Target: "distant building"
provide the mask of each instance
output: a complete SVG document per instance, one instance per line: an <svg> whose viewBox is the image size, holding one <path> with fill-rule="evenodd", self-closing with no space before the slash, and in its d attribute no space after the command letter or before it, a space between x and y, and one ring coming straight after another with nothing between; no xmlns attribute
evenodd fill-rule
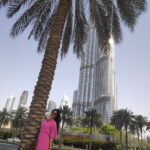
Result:
<svg viewBox="0 0 150 150"><path fill-rule="evenodd" d="M67 106L70 108L71 108L71 103L68 96L64 95L61 101L60 106L60 107Z"/></svg>
<svg viewBox="0 0 150 150"><path fill-rule="evenodd" d="M22 93L22 95L21 95L19 103L18 108L21 107L27 108L27 104L28 96L28 91L25 91L25 89Z"/></svg>
<svg viewBox="0 0 150 150"><path fill-rule="evenodd" d="M76 114L77 112L78 99L78 90L75 90L73 96L73 101L72 108L73 116L76 117L78 115Z"/></svg>
<svg viewBox="0 0 150 150"><path fill-rule="evenodd" d="M5 109L9 112L11 112L15 101L15 98L12 94L7 100L6 102Z"/></svg>
<svg viewBox="0 0 150 150"><path fill-rule="evenodd" d="M57 107L55 101L51 100L50 100L48 104L48 106L47 111L50 112Z"/></svg>

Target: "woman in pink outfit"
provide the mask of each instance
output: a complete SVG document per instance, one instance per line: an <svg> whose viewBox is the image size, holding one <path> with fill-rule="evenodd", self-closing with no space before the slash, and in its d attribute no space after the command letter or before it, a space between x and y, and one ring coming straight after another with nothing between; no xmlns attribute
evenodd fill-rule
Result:
<svg viewBox="0 0 150 150"><path fill-rule="evenodd" d="M53 110L52 110L50 118L42 121L41 124L40 132L38 138L37 144L36 146L36 150L51 150L51 147L53 139L56 139L57 137L59 127L60 119L60 113L59 109L55 109Z"/></svg>

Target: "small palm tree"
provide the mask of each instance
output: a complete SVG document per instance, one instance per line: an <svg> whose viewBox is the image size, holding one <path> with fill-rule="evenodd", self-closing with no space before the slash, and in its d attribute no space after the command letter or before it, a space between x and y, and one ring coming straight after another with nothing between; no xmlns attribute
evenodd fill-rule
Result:
<svg viewBox="0 0 150 150"><path fill-rule="evenodd" d="M137 126L135 120L132 120L129 126L129 132L131 133L132 137L132 145L135 147L136 146L134 142L135 136L137 132Z"/></svg>
<svg viewBox="0 0 150 150"><path fill-rule="evenodd" d="M2 112L0 112L0 130L3 124L4 126L8 125L9 121L10 123L11 118L11 114L7 112L8 111L4 108Z"/></svg>
<svg viewBox="0 0 150 150"><path fill-rule="evenodd" d="M11 34L14 38L15 37L20 34L31 24L33 25L29 37L33 36L35 40L39 42L38 48L38 52L44 51L44 56L41 69L39 74L38 81L35 87L34 94L31 104L26 126L25 129L25 134L22 140L20 147L21 150L29 149L34 150L35 148L37 134L40 126L40 123L45 113L45 109L47 104L48 97L51 87L56 67L59 50L62 57L63 57L67 54L71 37L73 37L74 45L74 53L79 57L83 52L83 46L86 40L87 35L88 31L88 24L87 18L89 18L88 12L86 16L85 14L86 7L89 11L90 17L96 29L97 33L98 41L100 48L106 52L110 51L109 50L109 40L111 36L113 37L115 42L118 43L122 40L121 19L132 31L136 24L138 17L145 11L146 7L146 0L127 0L129 1L121 0L100 0L102 1L94 0L52 0L0 0L0 7L4 6L8 6L8 10L7 15L10 18L17 14L20 9L25 5L25 11L12 27ZM74 19L72 19L72 14L74 14ZM88 2L89 6L84 4ZM76 3L72 5L73 1ZM74 27L74 33L72 31ZM75 8L71 6L75 6Z"/></svg>
<svg viewBox="0 0 150 150"><path fill-rule="evenodd" d="M64 107L60 108L62 116L62 122L61 123L62 125L60 133L59 146L61 149L62 141L62 135L65 123L67 125L72 125L73 120L72 117L73 117L72 114L71 109L67 106L62 106Z"/></svg>
<svg viewBox="0 0 150 150"><path fill-rule="evenodd" d="M17 133L22 129L24 128L26 122L27 114L25 109L21 107L19 107L17 111L13 120L12 119L12 124L14 128L15 130L16 128Z"/></svg>
<svg viewBox="0 0 150 150"><path fill-rule="evenodd" d="M124 109L121 109L117 111L114 111L111 119L111 124L115 126L115 128L119 130L120 136L120 144L123 150L122 136L122 132L124 124L124 118L123 117L124 113Z"/></svg>
<svg viewBox="0 0 150 150"><path fill-rule="evenodd" d="M139 129L141 137L141 140L139 144L140 150L143 146L143 141L142 143L143 139L143 128L146 126L147 122L147 118L141 115L137 115L136 117L135 115L135 121L138 129ZM141 144L140 145L140 143L141 143Z"/></svg>
<svg viewBox="0 0 150 150"><path fill-rule="evenodd" d="M124 118L124 122L125 136L125 144L126 142L125 146L126 144L126 150L128 150L128 134L129 126L134 118L133 112L130 111L126 109L124 111L124 115L122 117Z"/></svg>
<svg viewBox="0 0 150 150"><path fill-rule="evenodd" d="M119 110L114 112L112 117L111 122L120 132L120 143L123 150L122 137L122 131L124 127L125 130L125 144L126 150L128 150L128 134L129 126L132 121L134 117L133 112L130 111L126 109L121 109Z"/></svg>
<svg viewBox="0 0 150 150"><path fill-rule="evenodd" d="M83 118L83 116L76 116L76 118L74 118L74 126L77 127L81 127Z"/></svg>
<svg viewBox="0 0 150 150"><path fill-rule="evenodd" d="M100 128L100 127L102 124L102 118L100 114L99 115L95 109L92 109L85 112L85 117L82 121L82 125L85 127L91 128L90 129L90 133L89 134L90 140L89 149L91 150L92 144L91 145L92 138L91 140L92 135L92 131L93 127Z"/></svg>

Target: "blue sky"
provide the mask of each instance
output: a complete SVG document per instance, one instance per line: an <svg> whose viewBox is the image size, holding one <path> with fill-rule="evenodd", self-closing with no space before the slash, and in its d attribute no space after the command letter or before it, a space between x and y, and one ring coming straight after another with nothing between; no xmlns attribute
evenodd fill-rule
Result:
<svg viewBox="0 0 150 150"><path fill-rule="evenodd" d="M138 22L134 33L131 33L127 28L123 28L124 35L124 39L122 43L118 46L116 46L116 75L118 102L118 108L127 108L131 110L136 114L141 114L146 116L150 116L150 78L150 42L149 38L150 32L150 12L149 10L143 15L142 15ZM33 92L35 84L37 80L38 74L40 70L43 55L36 52L37 44L34 40L27 40L29 28L20 36L14 39L9 36L9 32L13 23L15 19L7 19L5 15L6 11L0 10L0 51L0 109L2 109L5 105L7 99L12 93L16 98L15 107L17 106L20 97L23 90L29 90L29 96L28 105L31 101ZM79 73L80 63L72 53L70 49L70 52L62 62L59 58L51 92L49 98L55 100L58 106L64 94L68 95L71 100L73 96L73 91L78 88Z"/></svg>

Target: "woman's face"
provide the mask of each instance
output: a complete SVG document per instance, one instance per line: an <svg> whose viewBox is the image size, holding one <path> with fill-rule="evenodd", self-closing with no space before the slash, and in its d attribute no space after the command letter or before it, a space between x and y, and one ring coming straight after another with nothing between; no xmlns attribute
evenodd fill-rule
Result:
<svg viewBox="0 0 150 150"><path fill-rule="evenodd" d="M57 111L55 110L51 112L51 118L56 118L57 114Z"/></svg>

